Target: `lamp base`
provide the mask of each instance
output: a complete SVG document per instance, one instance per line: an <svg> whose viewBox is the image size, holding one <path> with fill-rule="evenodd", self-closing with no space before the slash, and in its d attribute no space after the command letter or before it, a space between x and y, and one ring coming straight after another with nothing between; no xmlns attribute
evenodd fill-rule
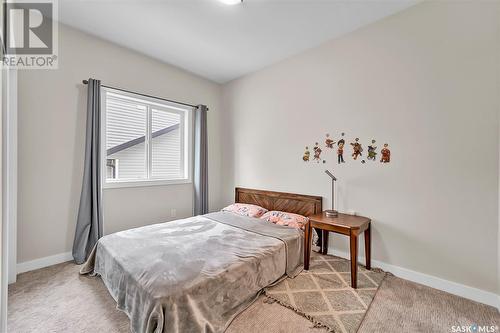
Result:
<svg viewBox="0 0 500 333"><path fill-rule="evenodd" d="M324 212L327 217L336 217L338 216L338 212L335 210L325 210Z"/></svg>

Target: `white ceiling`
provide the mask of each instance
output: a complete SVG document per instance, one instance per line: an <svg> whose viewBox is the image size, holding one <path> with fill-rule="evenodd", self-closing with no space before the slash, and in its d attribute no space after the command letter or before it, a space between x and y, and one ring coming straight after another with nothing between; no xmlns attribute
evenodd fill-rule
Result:
<svg viewBox="0 0 500 333"><path fill-rule="evenodd" d="M231 6L225 5L216 0L109 0L105 1L59 0L59 19L64 23L86 32L92 34L220 83L226 82L274 63L331 39L337 37L414 5L417 0L363 1L304 0L300 1L272 0L244 0L243 4Z"/></svg>

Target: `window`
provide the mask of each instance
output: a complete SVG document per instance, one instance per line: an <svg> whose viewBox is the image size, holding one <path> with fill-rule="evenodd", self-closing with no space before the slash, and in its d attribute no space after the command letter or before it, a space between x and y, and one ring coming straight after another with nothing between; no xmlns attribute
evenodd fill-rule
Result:
<svg viewBox="0 0 500 333"><path fill-rule="evenodd" d="M192 124L191 119L191 109L177 104L108 88L102 88L102 122L103 133L102 137L103 145L102 152L104 187L136 186L191 182L191 177L190 165L191 163L190 152Z"/></svg>

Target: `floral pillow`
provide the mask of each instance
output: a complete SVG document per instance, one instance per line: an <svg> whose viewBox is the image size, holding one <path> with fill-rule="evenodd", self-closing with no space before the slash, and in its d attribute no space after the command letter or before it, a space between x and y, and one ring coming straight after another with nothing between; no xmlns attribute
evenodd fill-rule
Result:
<svg viewBox="0 0 500 333"><path fill-rule="evenodd" d="M285 212L279 211L268 211L260 218L265 220L274 224L281 225L300 229L304 229L304 227L308 223L308 218L302 215Z"/></svg>
<svg viewBox="0 0 500 333"><path fill-rule="evenodd" d="M248 204L236 203L231 205L230 205L222 209L222 211L231 212L241 215L245 216L258 218L262 216L262 215L268 211L264 208L256 205Z"/></svg>

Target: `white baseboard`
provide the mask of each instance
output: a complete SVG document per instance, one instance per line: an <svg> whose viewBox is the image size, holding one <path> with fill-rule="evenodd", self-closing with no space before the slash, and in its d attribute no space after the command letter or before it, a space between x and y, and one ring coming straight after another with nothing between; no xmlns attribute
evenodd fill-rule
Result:
<svg viewBox="0 0 500 333"><path fill-rule="evenodd" d="M376 260L371 260L372 267L377 267L383 270L391 273L398 277L437 289L459 296L478 302L492 306L496 308L500 311L500 296L493 293L447 280L437 277L415 271ZM329 253L343 258L350 259L349 253L333 248L329 247ZM358 261L364 264L366 258L359 256Z"/></svg>
<svg viewBox="0 0 500 333"><path fill-rule="evenodd" d="M18 274L38 269L65 262L73 260L72 253L67 251L66 253L62 253L33 260L20 263L17 264L17 274Z"/></svg>

